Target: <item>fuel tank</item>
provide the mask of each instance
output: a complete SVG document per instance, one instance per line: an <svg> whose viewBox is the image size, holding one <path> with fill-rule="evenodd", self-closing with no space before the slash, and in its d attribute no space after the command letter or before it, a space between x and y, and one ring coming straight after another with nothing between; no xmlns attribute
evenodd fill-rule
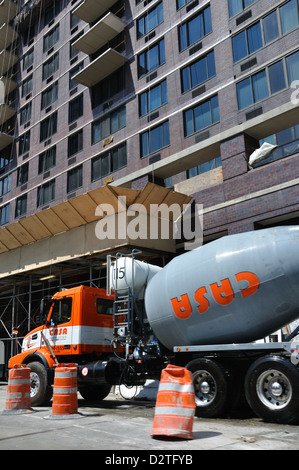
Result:
<svg viewBox="0 0 299 470"><path fill-rule="evenodd" d="M227 236L179 256L175 258L151 279L145 291L145 306L148 319L157 337L163 345L170 349L176 346L184 345L219 344L249 342L262 338L268 335L299 317L299 226L273 228Z"/></svg>

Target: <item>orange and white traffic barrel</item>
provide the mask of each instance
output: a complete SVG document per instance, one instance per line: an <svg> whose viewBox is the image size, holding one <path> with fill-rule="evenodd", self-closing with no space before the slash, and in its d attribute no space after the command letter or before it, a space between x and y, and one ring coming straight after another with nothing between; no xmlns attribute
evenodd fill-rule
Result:
<svg viewBox="0 0 299 470"><path fill-rule="evenodd" d="M162 370L157 397L155 409L155 413L151 437L163 436L188 439L193 439L192 429L196 405L195 404L195 396L191 373L185 368L172 365L168 365L166 369Z"/></svg>
<svg viewBox="0 0 299 470"><path fill-rule="evenodd" d="M59 364L55 369L53 392L52 415L55 416L62 417L64 416L69 417L71 415L76 414L78 410L77 387L77 368L76 364L70 363L72 364Z"/></svg>
<svg viewBox="0 0 299 470"><path fill-rule="evenodd" d="M31 369L25 365L14 365L9 371L9 377L7 391L6 404L6 408L3 413L5 414L16 413L23 413L33 411L31 408L30 385L30 373Z"/></svg>

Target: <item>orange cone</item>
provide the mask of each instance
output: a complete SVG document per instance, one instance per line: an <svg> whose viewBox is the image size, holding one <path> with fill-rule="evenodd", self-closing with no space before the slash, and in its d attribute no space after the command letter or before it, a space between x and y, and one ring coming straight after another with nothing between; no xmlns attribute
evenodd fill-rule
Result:
<svg viewBox="0 0 299 470"><path fill-rule="evenodd" d="M160 436L175 437L187 439L193 439L192 427L196 407L195 402L194 388L191 373L185 368L172 365L168 365L166 369L162 370L160 382L157 397L152 433L152 437Z"/></svg>
<svg viewBox="0 0 299 470"><path fill-rule="evenodd" d="M6 409L3 413L5 414L20 413L26 413L32 411L30 408L31 407L30 388L30 373L31 369L25 365L14 365L14 367L9 370L9 378L7 390Z"/></svg>

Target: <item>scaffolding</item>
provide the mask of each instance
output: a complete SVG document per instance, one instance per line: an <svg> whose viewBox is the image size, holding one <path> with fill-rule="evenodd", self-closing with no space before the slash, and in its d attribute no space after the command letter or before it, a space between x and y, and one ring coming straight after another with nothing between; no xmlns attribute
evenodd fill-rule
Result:
<svg viewBox="0 0 299 470"><path fill-rule="evenodd" d="M42 298L46 296L52 296L55 292L79 285L86 285L96 287L104 287L106 276L105 256L92 259L82 259L71 262L62 263L42 270L35 270L23 275L14 276L0 280L0 341L5 341L6 355L10 356L16 353L16 346L20 347L20 341L28 332L42 323L42 319L40 316L40 303Z"/></svg>

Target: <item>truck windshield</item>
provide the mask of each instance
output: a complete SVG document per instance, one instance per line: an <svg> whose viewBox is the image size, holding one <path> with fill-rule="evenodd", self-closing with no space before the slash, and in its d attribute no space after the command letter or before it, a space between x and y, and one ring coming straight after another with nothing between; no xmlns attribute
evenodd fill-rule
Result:
<svg viewBox="0 0 299 470"><path fill-rule="evenodd" d="M54 303L51 316L51 324L57 325L63 323L69 322L71 318L72 306L72 298L65 298L63 299L54 299Z"/></svg>

